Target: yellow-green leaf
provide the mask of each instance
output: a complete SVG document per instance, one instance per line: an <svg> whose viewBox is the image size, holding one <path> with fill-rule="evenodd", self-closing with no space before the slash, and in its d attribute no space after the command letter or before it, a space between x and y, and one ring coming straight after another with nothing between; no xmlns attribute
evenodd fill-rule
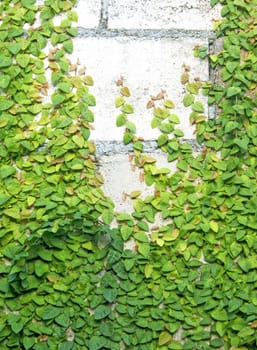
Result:
<svg viewBox="0 0 257 350"><path fill-rule="evenodd" d="M164 100L164 106L171 109L175 107L174 103L173 102L173 101L166 99L168 100Z"/></svg>
<svg viewBox="0 0 257 350"><path fill-rule="evenodd" d="M117 108L122 106L125 102L125 101L124 97L120 96L116 98L115 101L115 107Z"/></svg>
<svg viewBox="0 0 257 350"><path fill-rule="evenodd" d="M133 199L134 199L141 195L142 191L138 190L134 190L136 191L132 191L130 194L130 198Z"/></svg>
<svg viewBox="0 0 257 350"><path fill-rule="evenodd" d="M214 221L210 221L210 223L209 224L211 229L216 233L217 233L219 228L218 223Z"/></svg>
<svg viewBox="0 0 257 350"><path fill-rule="evenodd" d="M151 264L147 264L146 263L144 272L146 277L147 278L151 277L153 270L153 266Z"/></svg>
<svg viewBox="0 0 257 350"><path fill-rule="evenodd" d="M161 333L159 337L159 345L161 346L169 343L172 339L172 338L171 334L166 331L165 331L161 332Z"/></svg>
<svg viewBox="0 0 257 350"><path fill-rule="evenodd" d="M1 118L0 121L0 128L1 128L7 125L8 121L8 119L6 118Z"/></svg>
<svg viewBox="0 0 257 350"><path fill-rule="evenodd" d="M82 148L84 145L85 141L83 137L84 136L79 135L75 135L72 137L72 141L79 147Z"/></svg>

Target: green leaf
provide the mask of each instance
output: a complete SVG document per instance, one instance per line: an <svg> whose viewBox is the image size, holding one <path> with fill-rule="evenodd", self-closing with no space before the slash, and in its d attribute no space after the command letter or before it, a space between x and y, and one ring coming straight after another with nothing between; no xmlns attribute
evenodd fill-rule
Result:
<svg viewBox="0 0 257 350"><path fill-rule="evenodd" d="M237 61L228 61L226 64L226 66L227 70L231 73L233 73L238 66L239 65Z"/></svg>
<svg viewBox="0 0 257 350"><path fill-rule="evenodd" d="M212 7L216 5L219 1L220 0L211 0L211 2L210 2Z"/></svg>
<svg viewBox="0 0 257 350"><path fill-rule="evenodd" d="M132 191L129 196L130 196L131 199L135 199L141 195L142 191L138 190L134 190L136 191Z"/></svg>
<svg viewBox="0 0 257 350"><path fill-rule="evenodd" d="M43 260L48 261L52 261L52 252L53 251L49 250L42 248L41 248L38 250L38 254Z"/></svg>
<svg viewBox="0 0 257 350"><path fill-rule="evenodd" d="M5 127L8 123L8 119L6 118L0 118L0 128Z"/></svg>
<svg viewBox="0 0 257 350"><path fill-rule="evenodd" d="M84 148L83 147L85 143L84 137L80 135L75 135L72 137L72 141L80 148Z"/></svg>
<svg viewBox="0 0 257 350"><path fill-rule="evenodd" d="M60 83L57 85L58 89L66 93L69 93L71 89L71 87L70 83L67 83L64 82Z"/></svg>
<svg viewBox="0 0 257 350"><path fill-rule="evenodd" d="M234 241L235 242L232 242L229 248L233 258L236 258L241 252L243 248L242 249L242 245Z"/></svg>
<svg viewBox="0 0 257 350"><path fill-rule="evenodd" d="M226 311L224 310L219 310L217 309L211 312L211 317L216 320L219 321L226 321L228 320L228 316Z"/></svg>
<svg viewBox="0 0 257 350"><path fill-rule="evenodd" d="M42 319L45 320L49 320L54 319L62 312L62 308L59 308L51 305L47 305L44 309L42 315Z"/></svg>
<svg viewBox="0 0 257 350"><path fill-rule="evenodd" d="M184 160L180 160L179 162L178 160L177 167L177 168L185 172L187 171L188 167L188 165L186 161Z"/></svg>
<svg viewBox="0 0 257 350"><path fill-rule="evenodd" d="M231 298L233 299L229 300L228 307L228 312L233 312L237 310L242 306L243 302L241 299L235 298Z"/></svg>
<svg viewBox="0 0 257 350"><path fill-rule="evenodd" d="M8 43L6 43L6 45L9 51L14 55L16 55L21 49L22 48L20 43L12 42Z"/></svg>
<svg viewBox="0 0 257 350"><path fill-rule="evenodd" d="M192 110L199 113L203 113L204 112L204 108L202 103L198 101L199 102L195 102L192 106Z"/></svg>
<svg viewBox="0 0 257 350"><path fill-rule="evenodd" d="M111 223L113 219L114 215L112 210L104 210L102 214L102 219L104 223L108 225L111 224Z"/></svg>
<svg viewBox="0 0 257 350"><path fill-rule="evenodd" d="M196 83L188 83L186 86L187 91L192 94L197 95L199 91L199 85Z"/></svg>
<svg viewBox="0 0 257 350"><path fill-rule="evenodd" d="M74 345L73 341L67 341L60 343L58 346L58 350L72 350Z"/></svg>
<svg viewBox="0 0 257 350"><path fill-rule="evenodd" d="M110 303L114 302L117 296L117 292L118 293L116 289L115 289L107 288L109 289L105 289L103 295L106 301L108 301Z"/></svg>
<svg viewBox="0 0 257 350"><path fill-rule="evenodd" d="M115 101L115 107L117 108L122 106L123 104L124 106L125 101L124 97L120 96L116 98Z"/></svg>
<svg viewBox="0 0 257 350"><path fill-rule="evenodd" d="M147 234L144 232L137 232L134 236L137 241L141 242L145 242L145 243L149 242L149 240Z"/></svg>
<svg viewBox="0 0 257 350"><path fill-rule="evenodd" d="M8 67L12 65L12 58L6 56L2 54L0 54L0 68L3 68Z"/></svg>
<svg viewBox="0 0 257 350"><path fill-rule="evenodd" d="M184 349L183 346L179 341L175 340L171 340L169 343L169 344L168 348L172 350L180 350Z"/></svg>
<svg viewBox="0 0 257 350"><path fill-rule="evenodd" d="M121 255L118 251L114 250L110 250L107 257L107 263L110 268L114 263L115 263L121 259Z"/></svg>
<svg viewBox="0 0 257 350"><path fill-rule="evenodd" d="M158 146L161 147L167 143L168 141L168 136L165 134L163 134L159 136L157 142Z"/></svg>
<svg viewBox="0 0 257 350"><path fill-rule="evenodd" d="M234 130L235 129L239 128L240 124L239 126L239 123L231 121L228 121L226 125L225 126L225 132L228 133Z"/></svg>
<svg viewBox="0 0 257 350"><path fill-rule="evenodd" d="M124 221L133 221L131 216L129 214L125 213L120 213L122 214L118 214L116 218L118 222L119 221L121 222Z"/></svg>
<svg viewBox="0 0 257 350"><path fill-rule="evenodd" d="M135 260L133 259L127 259L122 262L124 262L124 266L126 271L130 271L134 266L135 264Z"/></svg>
<svg viewBox="0 0 257 350"><path fill-rule="evenodd" d="M41 324L37 322L33 323L31 323L28 325L28 329L33 332L40 335L44 334L47 335L51 335L53 331L52 331L50 327L47 327L42 324Z"/></svg>
<svg viewBox="0 0 257 350"><path fill-rule="evenodd" d="M134 138L134 134L130 132L125 132L123 137L123 141L125 145L129 144L133 139Z"/></svg>
<svg viewBox="0 0 257 350"><path fill-rule="evenodd" d="M121 115L117 116L116 121L116 125L117 127L124 126L127 120L127 118L126 114L119 114Z"/></svg>
<svg viewBox="0 0 257 350"><path fill-rule="evenodd" d="M63 43L63 47L66 52L70 54L73 52L73 44L72 40L68 40L64 42Z"/></svg>
<svg viewBox="0 0 257 350"><path fill-rule="evenodd" d="M145 243L143 243L139 245L138 250L138 251L143 257L148 258L150 253L150 248L149 244Z"/></svg>
<svg viewBox="0 0 257 350"><path fill-rule="evenodd" d="M134 111L133 107L129 104L124 104L121 109L122 112L127 114L131 114L135 112Z"/></svg>
<svg viewBox="0 0 257 350"><path fill-rule="evenodd" d="M24 6L24 7L29 9L35 4L35 0L22 0L22 6Z"/></svg>
<svg viewBox="0 0 257 350"><path fill-rule="evenodd" d="M247 338L254 334L255 332L256 331L252 328L248 327L243 327L245 328L242 328L238 334L239 337L242 338Z"/></svg>
<svg viewBox="0 0 257 350"><path fill-rule="evenodd" d="M11 196L3 194L0 194L0 206L6 203L11 197Z"/></svg>
<svg viewBox="0 0 257 350"><path fill-rule="evenodd" d="M84 77L84 82L85 80L86 85L93 86L94 85L94 81L92 77L89 75L88 75Z"/></svg>
<svg viewBox="0 0 257 350"><path fill-rule="evenodd" d="M179 147L179 143L176 138L175 140L173 140L168 143L168 147L173 151L178 151Z"/></svg>
<svg viewBox="0 0 257 350"><path fill-rule="evenodd" d="M245 272L250 272L248 271L257 267L257 262L253 259L255 258L246 258L240 257L238 261L237 262L240 268Z"/></svg>
<svg viewBox="0 0 257 350"><path fill-rule="evenodd" d="M121 230L121 235L124 241L127 241L130 237L132 235L133 229L130 227L126 225L122 226L121 225L120 232Z"/></svg>
<svg viewBox="0 0 257 350"><path fill-rule="evenodd" d="M153 266L150 264L146 264L145 267L144 271L145 275L146 278L150 278L153 272Z"/></svg>
<svg viewBox="0 0 257 350"><path fill-rule="evenodd" d="M171 232L165 233L165 234L163 238L164 240L169 242L172 241L176 240L179 235L179 230L175 229Z"/></svg>
<svg viewBox="0 0 257 350"><path fill-rule="evenodd" d="M2 165L0 168L0 178L3 179L4 179L15 173L16 173L16 169L14 167L7 165Z"/></svg>
<svg viewBox="0 0 257 350"><path fill-rule="evenodd" d="M164 100L164 106L170 109L175 108L175 106L173 102L173 101L166 99L168 100Z"/></svg>
<svg viewBox="0 0 257 350"><path fill-rule="evenodd" d="M249 143L249 138L247 136L243 136L241 139L237 138L234 139L234 144L236 144L243 152L247 152Z"/></svg>
<svg viewBox="0 0 257 350"><path fill-rule="evenodd" d="M18 37L24 34L24 32L23 28L19 28L18 26L11 26L9 30L8 31L8 38L13 38Z"/></svg>
<svg viewBox="0 0 257 350"><path fill-rule="evenodd" d="M195 99L194 95L190 94L186 94L183 98L183 103L185 107L187 107L193 104L193 103Z"/></svg>
<svg viewBox="0 0 257 350"><path fill-rule="evenodd" d="M30 106L26 109L33 114L35 114L35 115L41 112L42 110L42 104L34 104Z"/></svg>
<svg viewBox="0 0 257 350"><path fill-rule="evenodd" d="M210 224L209 222L210 227L213 231L217 233L219 229L218 223L214 221L210 221Z"/></svg>
<svg viewBox="0 0 257 350"><path fill-rule="evenodd" d="M35 272L38 277L41 277L48 272L49 272L49 269L48 264L40 260L36 260L35 265Z"/></svg>
<svg viewBox="0 0 257 350"><path fill-rule="evenodd" d="M112 309L108 306L103 305L99 305L95 310L94 312L94 316L95 320L101 320L105 318L110 314L111 310Z"/></svg>
<svg viewBox="0 0 257 350"><path fill-rule="evenodd" d="M227 90L227 96L228 98L231 97L238 95L241 93L241 88L237 87L229 87Z"/></svg>
<svg viewBox="0 0 257 350"><path fill-rule="evenodd" d="M180 129L175 129L173 133L175 135L173 136L179 137L183 137L184 136L184 132Z"/></svg>
<svg viewBox="0 0 257 350"><path fill-rule="evenodd" d="M0 88L5 89L7 88L11 80L11 77L9 75L5 74L1 74L0 77Z"/></svg>
<svg viewBox="0 0 257 350"><path fill-rule="evenodd" d="M54 12L50 7L46 6L44 6L41 11L40 14L40 18L44 20L48 20L54 17Z"/></svg>
<svg viewBox="0 0 257 350"><path fill-rule="evenodd" d="M15 103L11 100L9 100L5 97L0 96L0 112L3 111L7 110L13 106L14 104Z"/></svg>
<svg viewBox="0 0 257 350"><path fill-rule="evenodd" d="M106 347L107 343L106 345L107 341L106 338L105 338L101 336L92 336L89 341L89 350L98 350L103 348Z"/></svg>
<svg viewBox="0 0 257 350"><path fill-rule="evenodd" d="M55 105L55 106L60 104L65 101L65 96L57 93L55 94L53 94L51 98L52 100L53 105Z"/></svg>
<svg viewBox="0 0 257 350"><path fill-rule="evenodd" d="M162 333L161 331L158 342L159 346L160 346L170 343L172 341L172 337L171 334L165 331L163 331Z"/></svg>
<svg viewBox="0 0 257 350"><path fill-rule="evenodd" d="M222 339L215 338L210 341L210 345L214 348L222 348L224 344Z"/></svg>
<svg viewBox="0 0 257 350"><path fill-rule="evenodd" d="M18 208L13 207L13 208L6 209L4 210L4 214L14 219L19 219L20 217L20 212Z"/></svg>
<svg viewBox="0 0 257 350"><path fill-rule="evenodd" d="M24 326L23 322L13 322L12 324L11 322L11 327L12 331L16 334L19 334L21 330L22 330Z"/></svg>
<svg viewBox="0 0 257 350"><path fill-rule="evenodd" d="M70 323L70 319L69 318L65 313L62 313L55 318L55 322L61 326L66 328L68 327Z"/></svg>
<svg viewBox="0 0 257 350"><path fill-rule="evenodd" d="M29 64L30 60L30 56L27 54L17 54L16 59L17 63L23 68L24 68Z"/></svg>
<svg viewBox="0 0 257 350"><path fill-rule="evenodd" d="M27 350L31 349L35 342L35 341L34 337L25 337L27 336L23 337L23 345L25 349L26 350Z"/></svg>
<svg viewBox="0 0 257 350"><path fill-rule="evenodd" d="M168 118L169 121L173 123L178 124L180 123L180 121L179 117L175 114L171 114Z"/></svg>
<svg viewBox="0 0 257 350"><path fill-rule="evenodd" d="M129 121L127 121L125 125L126 129L131 132L134 133L135 133L136 129L136 127L134 123Z"/></svg>

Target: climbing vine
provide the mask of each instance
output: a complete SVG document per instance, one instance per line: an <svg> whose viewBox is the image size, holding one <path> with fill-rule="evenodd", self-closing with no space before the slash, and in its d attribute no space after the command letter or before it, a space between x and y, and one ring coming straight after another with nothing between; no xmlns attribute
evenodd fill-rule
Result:
<svg viewBox="0 0 257 350"><path fill-rule="evenodd" d="M167 167L158 167L156 160L144 152L142 139L136 135L136 126L128 117L135 111L129 100L131 92L121 81L118 88L120 92L114 103L121 110L116 120L117 127L124 127L124 144L133 143L133 166L140 168L145 183L153 188L153 194L145 197L140 191L131 192L134 208L133 213L114 213L114 204L101 190L103 180L95 165L94 144L89 138L93 114L90 109L96 102L89 89L93 80L78 63L71 63L68 56L73 50L72 38L78 33L72 24L78 17L72 10L76 0L45 1L41 6L34 0L7 0L0 3L0 90L0 204L1 208L0 231L0 339L1 349L67 350L71 349L206 350L212 349L255 350L257 343L257 251L256 188L257 92L256 0L221 0L223 18L214 25L217 36L223 43L219 52L208 52L207 48L195 47L195 56L209 60L216 77L214 82L203 82L190 76L190 68L185 65L180 82L185 85L184 106L191 108L190 121L196 128L196 137L203 149L197 153L183 139L183 132L179 127L179 117L173 113L174 104L162 91L147 103L147 108L153 112L152 127L159 129L158 146L177 167L173 172ZM216 109L217 118L208 120L203 104L196 97L202 92ZM115 217L115 229L110 226ZM129 241L134 248L126 248ZM213 6L219 1L211 0Z"/></svg>

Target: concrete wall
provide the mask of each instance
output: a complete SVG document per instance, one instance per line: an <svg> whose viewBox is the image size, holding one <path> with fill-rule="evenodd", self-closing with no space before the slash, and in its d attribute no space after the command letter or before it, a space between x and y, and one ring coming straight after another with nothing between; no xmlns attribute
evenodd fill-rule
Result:
<svg viewBox="0 0 257 350"><path fill-rule="evenodd" d="M131 210L131 204L128 199L124 202L124 193L129 193L134 190L152 191L139 181L139 174L131 170L128 155L131 149L122 144L123 129L115 127L116 117L119 111L114 108L114 99L118 94L118 89L115 82L122 76L132 95L128 100L135 107L135 113L130 117L137 125L138 134L144 138L147 151L156 157L161 164L165 164L165 155L156 149L156 145L153 141L158 135L156 131L151 129L151 110L146 110L146 104L151 95L155 95L162 89L166 91L168 97L173 100L176 106L174 112L180 116L182 128L185 134L184 138L191 141L198 150L188 118L189 110L184 108L182 104L184 89L180 82L180 77L183 71L182 64L191 66L191 76L206 80L210 80L208 62L200 61L193 56L193 49L195 45L202 45L209 46L212 40L213 34L211 30L213 20L219 17L219 8L210 9L209 0L79 0L77 7L79 15L79 36L74 42L73 60L79 58L80 64L85 65L87 74L92 75L95 83L91 90L96 98L97 104L93 110L95 115L94 131L92 131L92 139L96 141L97 153L102 173L105 179L104 191L115 201L118 211ZM172 170L175 165L168 165Z"/></svg>

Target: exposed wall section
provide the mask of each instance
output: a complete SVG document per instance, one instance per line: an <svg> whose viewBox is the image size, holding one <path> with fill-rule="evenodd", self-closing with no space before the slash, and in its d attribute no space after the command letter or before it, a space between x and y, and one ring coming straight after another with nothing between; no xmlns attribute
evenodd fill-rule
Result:
<svg viewBox="0 0 257 350"><path fill-rule="evenodd" d="M189 125L188 115L189 111L183 107L182 101L184 89L180 82L180 77L183 71L182 66L184 62L191 67L192 76L199 77L204 80L208 79L208 71L207 62L194 60L192 48L198 44L208 45L207 39L182 38L155 39L119 36L115 38L80 38L74 41L75 53L87 67L87 73L92 75L96 83L92 90L97 100L97 104L94 109L95 115L95 130L92 134L93 140L122 140L123 130L115 127L115 122L118 111L114 106L114 100L119 90L115 83L121 75L124 79L124 84L129 87L132 95L129 100L135 108L135 113L129 118L136 123L139 135L151 140L156 138L157 132L150 127L152 111L145 108L150 95L156 95L163 89L174 102L176 106L174 113L178 113L181 119L186 138L193 138L193 128Z"/></svg>
<svg viewBox="0 0 257 350"><path fill-rule="evenodd" d="M80 0L75 8L75 9L78 13L79 17L77 25L88 29L89 28L95 28L99 27L102 8L102 4L101 0L85 0L87 1Z"/></svg>
<svg viewBox="0 0 257 350"><path fill-rule="evenodd" d="M109 24L110 28L121 28L168 29L172 28L194 30L211 30L211 19L217 16L216 10L212 10L210 7L209 1L203 0L167 0L163 1L155 0L110 0L109 13Z"/></svg>
<svg viewBox="0 0 257 350"><path fill-rule="evenodd" d="M150 95L155 95L163 89L176 106L174 112L180 117L184 138L190 141L193 145L197 144L194 138L194 130L189 122L189 110L183 106L182 101L185 91L180 82L180 77L183 71L182 64L192 67L190 73L192 77L198 77L202 80L210 80L210 73L207 61L200 61L193 56L193 49L195 45L209 46L213 39L212 26L212 20L219 17L219 8L210 9L210 0L79 0L77 7L79 15L79 36L74 42L74 48L73 59L79 58L80 62L85 65L87 74L93 75L95 85L91 89L98 102L94 110L95 117L94 130L91 138L96 141L98 159L105 179L105 192L114 199L118 209L125 209L122 192L128 192L135 184L134 174L129 173L130 166L126 154L132 149L122 144L123 128L116 128L116 117L119 112L114 106L114 101L119 92L116 81L122 76L132 95L129 100L136 112L129 118L137 125L137 134L143 137L148 147L146 151L154 154L163 161L163 155L156 153L156 145L153 141L159 134L150 127L152 111L145 108ZM209 113L205 98L201 99ZM121 176L125 179L121 187Z"/></svg>

